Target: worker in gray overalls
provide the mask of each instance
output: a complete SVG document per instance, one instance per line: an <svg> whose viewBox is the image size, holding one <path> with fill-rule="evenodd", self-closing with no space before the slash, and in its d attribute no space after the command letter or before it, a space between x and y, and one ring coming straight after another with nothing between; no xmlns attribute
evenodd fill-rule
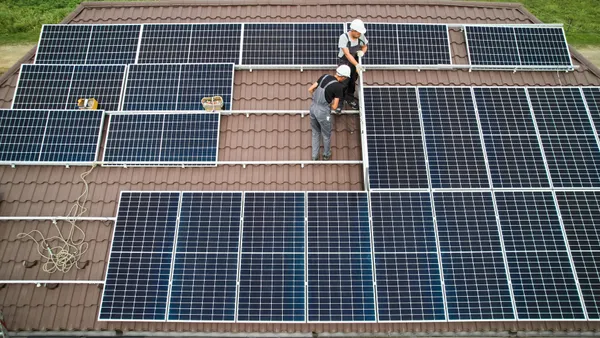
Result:
<svg viewBox="0 0 600 338"><path fill-rule="evenodd" d="M351 70L351 76L343 83L344 87L344 99L346 103L354 109L359 109L359 101L354 97L356 86L356 82L358 78L358 73L363 71L362 66L358 63L359 57L363 57L368 48L368 41L365 36L366 30L364 23L360 19L356 19L351 22L349 31L340 35L338 45L339 49L338 56L338 65L348 65ZM336 112L340 112L344 104L343 100L338 107Z"/></svg>
<svg viewBox="0 0 600 338"><path fill-rule="evenodd" d="M331 111L336 109L343 98L343 87L341 82L350 77L350 67L346 65L342 65L337 68L335 76L327 74L322 76L314 83L310 86L308 90L312 95L312 103L310 109L310 119L312 131L312 160L319 160L319 154L321 139L322 135L324 148L323 155L323 160L330 160L332 155L330 145L333 120L331 115Z"/></svg>

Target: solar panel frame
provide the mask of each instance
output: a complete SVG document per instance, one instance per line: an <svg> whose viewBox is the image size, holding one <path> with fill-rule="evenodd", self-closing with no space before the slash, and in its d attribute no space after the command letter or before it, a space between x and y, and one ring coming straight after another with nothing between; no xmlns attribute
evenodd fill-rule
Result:
<svg viewBox="0 0 600 338"><path fill-rule="evenodd" d="M219 137L221 121L221 114L217 112L178 111L174 112L152 111L133 111L129 112L114 112L109 115L109 122L104 140L102 166L183 166L197 166L201 167L216 166L219 154ZM198 160L188 161L179 160L171 161L163 161L164 157L162 151L171 141L164 139L165 133L169 133L167 122L168 116L182 116L185 115L194 115L199 117L208 115L217 117L217 124L215 129L206 131L215 134L215 148L214 159L205 161ZM160 126L160 130L149 128L137 128L137 116L148 116L148 122L152 125ZM129 154L121 155L118 154L119 150L118 146L123 144L123 140L131 142ZM133 126L125 129L120 128L115 131L115 126L119 124L112 119L120 118L131 121L123 123ZM191 146L189 142L183 142L185 146L183 150L187 152L194 150ZM142 155L147 160L139 160L140 149L146 149L146 155ZM138 134L142 134L142 136L134 138L125 137L131 132ZM116 133L126 135L115 139L110 137ZM148 138L147 133L154 135L150 138L151 144L147 144ZM212 121L196 121L203 124L212 123ZM116 157L120 156L121 158L111 158L111 156ZM142 147L138 146L141 141ZM173 132L177 135L177 130ZM193 127L189 125L185 127ZM206 148L209 150L213 148Z"/></svg>

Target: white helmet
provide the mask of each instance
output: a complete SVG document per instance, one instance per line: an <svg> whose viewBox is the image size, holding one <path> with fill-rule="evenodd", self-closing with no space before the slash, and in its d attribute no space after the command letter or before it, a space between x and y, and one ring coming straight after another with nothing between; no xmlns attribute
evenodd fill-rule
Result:
<svg viewBox="0 0 600 338"><path fill-rule="evenodd" d="M348 79L351 75L351 71L349 66L347 65L340 65L336 70L337 75L339 76L348 77Z"/></svg>
<svg viewBox="0 0 600 338"><path fill-rule="evenodd" d="M358 19L356 19L351 22L350 27L351 30L354 30L362 34L364 34L366 33L366 29L364 24L362 20Z"/></svg>

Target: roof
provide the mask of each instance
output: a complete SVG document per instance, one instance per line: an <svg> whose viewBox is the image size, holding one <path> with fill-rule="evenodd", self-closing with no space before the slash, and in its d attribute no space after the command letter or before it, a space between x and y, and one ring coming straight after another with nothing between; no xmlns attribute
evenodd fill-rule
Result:
<svg viewBox="0 0 600 338"><path fill-rule="evenodd" d="M355 0L330 0L325 3L315 0L203 0L191 1L111 3L107 2L82 3L63 23L92 24L166 22L332 22L342 22L358 17L371 22L522 24L540 22L519 4L448 1L372 0L368 5ZM102 289L93 285L62 285L52 289L30 285L0 285L0 303L9 329L16 331L65 331L108 330L149 332L268 333L284 334L373 333L389 334L402 333L460 332L485 335L501 332L532 331L545 333L600 330L600 322L500 322L325 324L281 324L96 322ZM259 165L253 166L225 165L214 168L121 168L96 167L86 179L89 183L88 216L114 217L120 190L219 190L236 191L261 190L330 191L364 190L362 165L332 165L304 166L295 165ZM311 133L308 118L297 115L273 115L227 116L222 117L219 153L219 161L295 160L309 159ZM40 166L23 166L15 169L0 166L0 216L65 216L84 188L79 176L88 168ZM39 263L29 268L38 258L32 243L16 240L16 234L36 229L47 235L53 232L50 222L19 222L2 222L0 226L0 280L26 280L59 279L100 280L104 277L113 224L98 222L81 222L91 248L82 258L86 268L62 275L42 273ZM515 72L452 70L401 71L379 70L364 73L367 85L512 86L600 85L600 71L578 53L572 50L574 64L581 66L574 72ZM236 71L233 104L239 110L290 110L307 109L310 100L306 87L323 73L318 71L274 70ZM356 116L342 116L336 120L332 141L334 160L361 160L359 121ZM0 78L0 108L10 108L18 75L19 64L32 62L35 49ZM452 28L450 35L454 63L467 64L467 52L463 34Z"/></svg>

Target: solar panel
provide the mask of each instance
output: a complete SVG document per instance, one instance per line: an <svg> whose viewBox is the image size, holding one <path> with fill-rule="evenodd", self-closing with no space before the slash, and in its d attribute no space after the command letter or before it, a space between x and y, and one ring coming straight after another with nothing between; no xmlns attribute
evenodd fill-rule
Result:
<svg viewBox="0 0 600 338"><path fill-rule="evenodd" d="M308 239L308 321L315 322L346 321L375 321L375 307L372 271L372 265L367 194L365 192L309 193L307 201Z"/></svg>
<svg viewBox="0 0 600 338"><path fill-rule="evenodd" d="M197 163L215 162L217 159L220 113L168 113L164 114L156 113L115 114L110 116L108 132L104 149L104 162L115 164L139 164L157 162L168 164Z"/></svg>
<svg viewBox="0 0 600 338"><path fill-rule="evenodd" d="M171 321L231 321L235 320L236 290L240 226L242 211L242 192L200 192L188 193L184 192L182 198L175 259L173 269L171 296L167 318Z"/></svg>
<svg viewBox="0 0 600 338"><path fill-rule="evenodd" d="M482 128L493 185L498 188L513 188L550 187L541 151L536 134L535 127L529 106L526 92L524 88L473 88Z"/></svg>
<svg viewBox="0 0 600 338"><path fill-rule="evenodd" d="M242 50L242 64L247 65L290 65L294 64L294 57L293 42L295 38L293 24L283 24L258 23L254 24L244 24L244 36Z"/></svg>
<svg viewBox="0 0 600 338"><path fill-rule="evenodd" d="M129 70L123 102L123 110L149 111L154 110L204 110L201 101L203 97L221 96L223 100L223 110L230 110L232 103L233 79L233 64L140 64L129 66Z"/></svg>
<svg viewBox="0 0 600 338"><path fill-rule="evenodd" d="M75 164L80 163L90 163L95 162L104 115L103 111L96 110L92 111L69 110L61 111L35 110L0 110L0 161L8 163L25 162L47 162Z"/></svg>
<svg viewBox="0 0 600 338"><path fill-rule="evenodd" d="M77 99L84 98L95 98L98 102L98 109L109 110L118 110L122 85L125 72L125 65L22 65L21 72L13 104L13 109L77 109Z"/></svg>
<svg viewBox="0 0 600 338"><path fill-rule="evenodd" d="M388 88L369 87L364 89L365 97L365 111L369 160L369 180L371 189L418 188L428 188L424 147L423 149L417 97L415 88Z"/></svg>
<svg viewBox="0 0 600 338"><path fill-rule="evenodd" d="M478 26L465 26L470 64L474 66L506 67L517 68L537 68L543 69L554 68L567 68L572 67L569 51L562 28L550 27L514 27L510 26L500 27Z"/></svg>
<svg viewBox="0 0 600 338"><path fill-rule="evenodd" d="M371 201L375 266L377 285L378 321L416 321L445 320L443 297L431 203L428 193L371 192Z"/></svg>
<svg viewBox="0 0 600 338"><path fill-rule="evenodd" d="M518 318L523 320L534 319L584 319L584 315L569 257L562 233L559 219L553 197L551 192L495 192L500 222L507 255L510 276L512 283Z"/></svg>
<svg viewBox="0 0 600 338"><path fill-rule="evenodd" d="M99 315L99 320L130 320L165 321L168 301L169 283L173 246L175 238L180 193L170 192L122 192L116 220Z"/></svg>
<svg viewBox="0 0 600 338"><path fill-rule="evenodd" d="M369 42L369 48L362 61L364 65L396 65L401 64L399 58L399 50L398 25L394 24L376 23L366 23L365 27L367 31L366 35Z"/></svg>
<svg viewBox="0 0 600 338"><path fill-rule="evenodd" d="M241 30L242 24L230 23L226 24L194 24L192 27L190 52L188 62L191 63L230 63L239 64L241 43Z"/></svg>
<svg viewBox="0 0 600 338"><path fill-rule="evenodd" d="M294 51L293 56L294 64L303 65L337 65L337 47L340 34L343 32L343 24L339 23L309 23L305 24L297 23L292 26L294 26L294 34L293 45Z"/></svg>
<svg viewBox="0 0 600 338"><path fill-rule="evenodd" d="M548 164L552 181L555 187L569 188L574 187L600 187L600 151L587 112L581 93L578 88L528 88L532 106L542 139L542 143Z"/></svg>
<svg viewBox="0 0 600 338"><path fill-rule="evenodd" d="M574 263L585 306L590 319L600 319L600 237L600 192L572 192L556 192L557 198Z"/></svg>
<svg viewBox="0 0 600 338"><path fill-rule="evenodd" d="M35 62L37 64L127 64L135 62L140 29L141 25L43 25Z"/></svg>
<svg viewBox="0 0 600 338"><path fill-rule="evenodd" d="M441 253L449 320L505 320L514 319L511 297L503 259L500 235L496 219L491 192L455 192L453 193L434 193L435 208Z"/></svg>
<svg viewBox="0 0 600 338"><path fill-rule="evenodd" d="M187 63L189 59L191 40L191 36L192 24L144 24L139 49L139 54L137 62L141 64L148 63Z"/></svg>
<svg viewBox="0 0 600 338"><path fill-rule="evenodd" d="M475 111L470 88L466 87L419 87L419 97L426 134L460 134L479 135L479 133Z"/></svg>
<svg viewBox="0 0 600 338"><path fill-rule="evenodd" d="M238 321L305 322L305 270L304 262L305 256L304 233L305 197L304 193L285 192L277 193L246 192L244 199L244 212L238 309Z"/></svg>
<svg viewBox="0 0 600 338"><path fill-rule="evenodd" d="M585 98L588 107L590 112L597 132L600 130L600 87L590 87L586 88L582 88Z"/></svg>

